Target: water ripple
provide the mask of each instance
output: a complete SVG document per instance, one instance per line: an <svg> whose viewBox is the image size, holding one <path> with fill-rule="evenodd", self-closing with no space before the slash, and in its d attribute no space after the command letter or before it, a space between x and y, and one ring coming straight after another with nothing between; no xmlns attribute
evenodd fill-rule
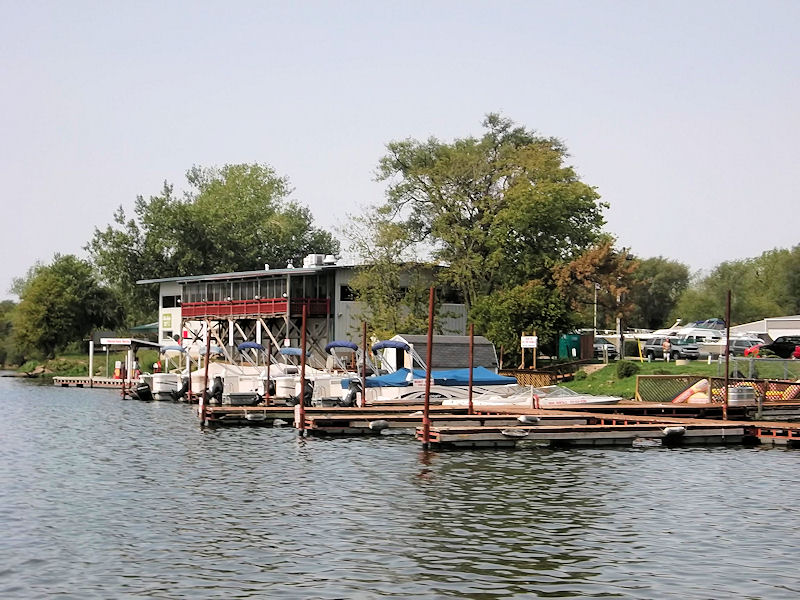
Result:
<svg viewBox="0 0 800 600"><path fill-rule="evenodd" d="M412 439L398 436L364 439L300 439L293 430L268 428L201 430L189 406L122 401L114 391L51 388L0 378L0 399L5 413L0 428L0 597L7 598L403 598L711 598L715 597L790 598L800 593L794 569L798 556L793 543L798 531L795 470L800 453L775 449L713 448L669 449L618 449L422 452Z"/></svg>

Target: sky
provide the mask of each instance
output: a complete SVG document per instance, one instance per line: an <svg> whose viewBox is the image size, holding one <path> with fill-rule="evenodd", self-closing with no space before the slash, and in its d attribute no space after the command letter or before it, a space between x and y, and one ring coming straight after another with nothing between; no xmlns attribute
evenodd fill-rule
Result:
<svg viewBox="0 0 800 600"><path fill-rule="evenodd" d="M36 262L50 263L55 253L81 255L96 228L106 228L120 205L130 214L136 197L158 194L165 180L184 190L187 169L243 162L267 163L292 182L293 198L309 207L318 225L336 231L367 206L383 200L384 186L374 176L389 141L435 137L443 141L482 134L481 121L493 111L539 133L564 140L578 175L608 202L606 230L639 257L662 256L688 264L693 272L706 272L720 263L800 244L797 141L800 137L800 1L702 1L396 1L209 2L35 1L0 0L0 195L4 224L0 244L0 298L15 298L8 288Z"/></svg>

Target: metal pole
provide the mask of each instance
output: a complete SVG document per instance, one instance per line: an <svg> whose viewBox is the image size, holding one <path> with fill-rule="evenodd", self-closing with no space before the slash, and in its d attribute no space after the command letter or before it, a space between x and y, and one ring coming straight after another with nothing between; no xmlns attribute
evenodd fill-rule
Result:
<svg viewBox="0 0 800 600"><path fill-rule="evenodd" d="M367 324L365 320L362 324L362 359L361 382L362 391L361 406L366 406L366 368L367 346Z"/></svg>
<svg viewBox="0 0 800 600"><path fill-rule="evenodd" d="M474 354L474 324L470 322L469 331L469 353L468 364L469 368L468 385L468 414L474 414L473 397L473 376Z"/></svg>
<svg viewBox="0 0 800 600"><path fill-rule="evenodd" d="M594 303L593 326L593 333L595 339L597 336L597 292L600 284L594 283ZM594 339L593 342L594 344Z"/></svg>
<svg viewBox="0 0 800 600"><path fill-rule="evenodd" d="M726 314L725 318L726 324L726 335L725 358L724 390L723 393L723 420L727 420L728 399L729 387L729 371L730 357L729 353L730 339L730 322L731 300L731 292L729 288L726 297Z"/></svg>
<svg viewBox="0 0 800 600"><path fill-rule="evenodd" d="M429 306L426 359L427 364L426 373L423 419L423 447L428 448L430 444L430 392L431 380L432 358L433 330L434 318L434 294L435 288L431 285L429 296Z"/></svg>
<svg viewBox="0 0 800 600"><path fill-rule="evenodd" d="M304 402L305 380L306 354L306 332L307 310L307 306L304 302L302 309L301 344L301 356L300 387L299 404L297 405L296 426L300 431L301 436L305 428L305 409Z"/></svg>

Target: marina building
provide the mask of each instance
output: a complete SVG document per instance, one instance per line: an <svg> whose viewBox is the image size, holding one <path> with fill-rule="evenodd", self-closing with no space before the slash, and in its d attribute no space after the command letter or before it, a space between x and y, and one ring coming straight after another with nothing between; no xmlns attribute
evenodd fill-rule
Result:
<svg viewBox="0 0 800 600"><path fill-rule="evenodd" d="M158 339L164 343L181 343L186 347L199 349L205 344L207 332L211 335L211 344L232 349L247 340L275 348L300 345L303 310L305 309L308 351L319 356L325 356L325 345L332 340L347 340L360 343L363 306L356 301L349 284L357 269L355 265L340 265L334 256L310 253L297 268L290 263L285 268L272 268L268 265L262 270L139 280L138 284L158 284L159 291ZM462 336L466 331L466 306L452 297L443 297L437 321L445 333Z"/></svg>

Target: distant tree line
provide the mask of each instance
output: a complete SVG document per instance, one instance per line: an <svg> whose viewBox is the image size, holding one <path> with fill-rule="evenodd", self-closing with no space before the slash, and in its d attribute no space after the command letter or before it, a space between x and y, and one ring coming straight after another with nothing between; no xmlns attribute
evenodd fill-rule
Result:
<svg viewBox="0 0 800 600"><path fill-rule="evenodd" d="M566 146L556 138L544 137L494 113L485 117L483 135L444 142L437 139L392 141L378 164L377 178L387 184L385 199L357 214L344 235L362 263L350 285L364 308L362 317L379 337L396 333L423 333L427 326L428 286L436 285L438 301L462 299L478 332L504 348L510 361L518 358L519 335L536 331L543 346L554 346L559 334L581 328L613 329L618 318L628 327L653 329L671 324L679 316L685 321L723 316L727 289L733 292L733 320L738 323L767 317L800 313L800 246L769 251L756 258L722 263L709 274L691 274L687 265L662 257L640 258L629 248L617 248L614 237L603 229L606 205L593 187L582 181L569 163ZM167 181L158 195L137 198L130 216L120 207L107 227L96 230L86 246L88 259L58 255L48 264L35 264L11 289L21 300L0 302L0 362L18 364L31 357L51 357L79 343L99 328L119 330L156 319L158 290L136 284L136 280L259 269L265 264L287 264L313 252L339 254L340 244L332 234L317 227L308 208L291 198L290 182L265 164L237 164L210 168L194 167L187 172L188 190L179 196Z"/></svg>

